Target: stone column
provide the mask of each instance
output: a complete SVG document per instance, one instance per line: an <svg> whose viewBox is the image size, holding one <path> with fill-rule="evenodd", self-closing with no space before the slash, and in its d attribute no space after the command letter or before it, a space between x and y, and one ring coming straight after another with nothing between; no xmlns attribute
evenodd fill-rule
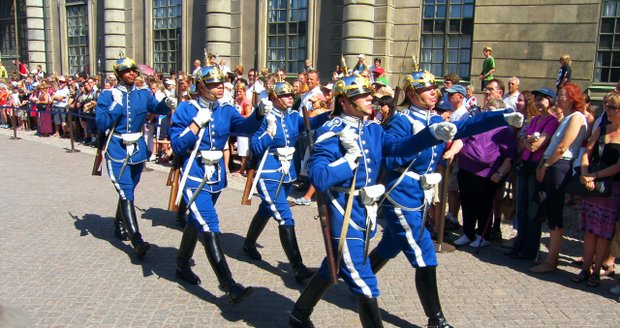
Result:
<svg viewBox="0 0 620 328"><path fill-rule="evenodd" d="M357 61L356 55L361 53L368 55L373 54L374 20L374 0L345 0L343 10L342 49L344 55L347 60L347 64L352 68ZM367 57L367 63L372 66L371 58Z"/></svg>
<svg viewBox="0 0 620 328"><path fill-rule="evenodd" d="M45 41L45 21L43 0L26 0L26 14L27 18L26 22L27 26L27 35L28 51L29 53L27 61L31 69L36 67L38 65L42 65L44 71L48 72Z"/></svg>
<svg viewBox="0 0 620 328"><path fill-rule="evenodd" d="M232 37L231 28L232 24L231 15L232 6L230 0L209 0L206 5L206 38L205 46L207 50L219 56L231 58L231 43Z"/></svg>
<svg viewBox="0 0 620 328"><path fill-rule="evenodd" d="M104 1L104 32L103 30L104 40L103 44L104 50L104 71L109 72L113 72L113 66L119 56L119 52L124 51L129 58L131 55L126 53L127 40L126 39L126 28L125 1Z"/></svg>

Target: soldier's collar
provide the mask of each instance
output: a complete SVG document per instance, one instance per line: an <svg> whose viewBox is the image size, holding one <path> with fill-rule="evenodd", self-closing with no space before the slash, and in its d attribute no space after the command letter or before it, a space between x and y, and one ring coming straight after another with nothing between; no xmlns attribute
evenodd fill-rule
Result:
<svg viewBox="0 0 620 328"><path fill-rule="evenodd" d="M361 118L353 116L347 115L343 113L341 116L340 116L344 123L348 125L356 128L358 127L361 120Z"/></svg>
<svg viewBox="0 0 620 328"><path fill-rule="evenodd" d="M290 110L291 109L283 109L285 110L280 109L275 106L273 106L272 111L273 114L277 116L286 116L289 114Z"/></svg>
<svg viewBox="0 0 620 328"><path fill-rule="evenodd" d="M409 111L411 114L420 118L428 121L428 118L429 120L431 114L430 110L421 108L416 106L412 104L409 108Z"/></svg>
<svg viewBox="0 0 620 328"><path fill-rule="evenodd" d="M116 87L118 89L121 91L128 93L134 90L135 90L136 87L135 84L130 87L129 87L121 81L119 81Z"/></svg>
<svg viewBox="0 0 620 328"><path fill-rule="evenodd" d="M201 106L202 107L208 108L212 108L212 109L216 107L215 103L217 102L208 100L201 96L200 98L199 96L198 102Z"/></svg>

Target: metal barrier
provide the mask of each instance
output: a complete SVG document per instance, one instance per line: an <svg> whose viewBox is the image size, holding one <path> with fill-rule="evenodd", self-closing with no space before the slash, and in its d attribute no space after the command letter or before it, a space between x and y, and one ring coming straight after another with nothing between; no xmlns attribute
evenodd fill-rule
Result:
<svg viewBox="0 0 620 328"><path fill-rule="evenodd" d="M86 120L96 120L95 116L82 112L84 111L62 107L40 104L28 103L27 105L19 107L6 105L0 106L0 108L12 110L10 116L13 133L11 140L17 140L22 139L17 136L18 122L18 112L21 111L25 112L26 121L30 127L29 119L35 115L38 119L37 133L40 133L42 123L41 120L42 114L46 115L50 115L52 125L54 124L53 115L66 115L67 121L66 123L69 124L69 129L70 148L67 149L67 152L79 152L79 150L75 148L75 133L74 118ZM158 123L154 123L146 122L145 124L155 128L163 126Z"/></svg>

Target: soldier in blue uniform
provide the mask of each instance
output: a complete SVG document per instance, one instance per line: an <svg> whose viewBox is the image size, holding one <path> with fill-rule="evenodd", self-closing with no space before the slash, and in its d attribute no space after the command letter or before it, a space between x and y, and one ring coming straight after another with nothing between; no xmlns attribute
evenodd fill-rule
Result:
<svg viewBox="0 0 620 328"><path fill-rule="evenodd" d="M114 71L118 81L118 85L111 89L102 91L97 101L96 114L96 120L98 131L109 131L106 143L105 154L107 170L110 178L119 195L119 199L115 221L115 235L122 240L130 240L138 257L144 257L151 246L141 238L134 206L134 191L140 179L144 164L148 157L146 144L143 135L143 128L148 113L161 114L166 114L176 106L176 100L172 98L165 98L160 102L155 99L150 90L138 89L134 84L136 78L139 74L135 61L122 55L114 65Z"/></svg>
<svg viewBox="0 0 620 328"><path fill-rule="evenodd" d="M292 183L297 178L293 159L295 141L298 135L304 131L304 121L299 112L291 110L294 93L292 86L284 81L278 81L270 88L268 102L274 104L273 108L259 129L252 137L250 146L253 153L260 156L259 167L254 182L262 201L250 224L244 244L243 249L250 257L256 260L261 260L261 255L256 248L256 242L271 216L278 222L280 240L286 255L293 269L293 273L297 282L301 283L310 278L314 273L303 264L302 258L298 245L295 230L295 223L287 199ZM327 112L310 119L311 126L316 129L326 122L330 114Z"/></svg>
<svg viewBox="0 0 620 328"><path fill-rule="evenodd" d="M434 173L445 147L446 143L440 143L414 154L402 153L398 156L387 158L385 162L386 175L383 181L388 189L382 208L382 212L387 224L382 239L370 255L372 270L375 274L392 258L402 251L416 271L415 278L415 285L424 310L428 318L428 327L451 327L443 316L437 291L436 274L437 259L430 233L424 229L424 218L428 207L433 198L433 187L442 179L438 173ZM396 140L420 133L427 127L442 121L441 117L430 112L437 102L436 88L433 74L425 71L416 71L407 77L407 85L405 89L406 98L411 105L408 109L394 115L386 126L387 140ZM461 138L486 131L507 124L521 126L524 117L518 113L505 113L501 111L482 114L455 123L458 130L454 138Z"/></svg>
<svg viewBox="0 0 620 328"><path fill-rule="evenodd" d="M379 291L376 278L364 256L367 242L376 232L377 201L386 189L377 183L380 167L384 157L398 154L411 156L420 150L446 140L450 140L457 130L452 123L442 122L425 129L416 135L397 140L393 138L388 142L383 128L377 123L365 120L366 116L372 113L372 90L368 80L360 76L346 76L334 84L335 102L334 118L317 130L309 170L310 179L317 191L325 193L325 199L329 206L329 212L334 249L339 249L341 232L346 231L342 243L342 256L339 273L357 299L359 317L363 327L383 327L377 301ZM328 276L327 260L324 260L318 272L314 275L297 301L289 319L289 324L293 327L313 327L310 316L317 302L331 285ZM346 204L351 194L351 186L354 182L351 214L345 212Z"/></svg>
<svg viewBox="0 0 620 328"><path fill-rule="evenodd" d="M190 260L197 243L199 231L204 236L204 246L208 260L218 280L220 289L226 293L231 303L238 303L251 292L251 287L246 287L234 281L221 247L219 219L215 206L221 192L228 184L222 152L231 134L249 136L257 130L261 122L258 117L267 113L270 108L263 105L246 119L231 105L218 102L223 96L224 77L217 66L205 66L196 75L196 82L199 99L182 102L173 115L170 131L171 145L175 155L183 157L183 163L181 167L178 201L179 203L181 195L186 202L189 213L177 256L176 276L192 284L200 284L200 279L190 270Z"/></svg>

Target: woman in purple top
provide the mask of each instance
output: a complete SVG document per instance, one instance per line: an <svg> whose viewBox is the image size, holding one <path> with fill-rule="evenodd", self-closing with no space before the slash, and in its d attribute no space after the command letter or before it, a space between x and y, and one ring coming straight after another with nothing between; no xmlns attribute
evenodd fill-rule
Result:
<svg viewBox="0 0 620 328"><path fill-rule="evenodd" d="M558 127L559 121L550 113L556 102L556 93L547 87L533 91L535 102L539 114L532 118L525 133L519 139L519 148L522 152L521 157L521 164L517 173L516 194L517 237L512 250L506 254L515 258L533 260L537 259L540 246L541 230L541 223L534 220L535 214L533 210L538 207L533 202L534 196L538 189L535 175L538 164L553 134Z"/></svg>
<svg viewBox="0 0 620 328"><path fill-rule="evenodd" d="M453 245L460 246L468 244L472 247L484 247L489 245L488 236L488 231L484 231L491 214L495 195L511 169L512 163L517 157L517 146L513 129L509 127L501 127L483 133L455 141L450 150L458 154L459 170L457 175L460 191L463 216L463 227L464 235L455 241ZM496 104L489 104L489 108L504 108L505 106L501 100L495 100Z"/></svg>

